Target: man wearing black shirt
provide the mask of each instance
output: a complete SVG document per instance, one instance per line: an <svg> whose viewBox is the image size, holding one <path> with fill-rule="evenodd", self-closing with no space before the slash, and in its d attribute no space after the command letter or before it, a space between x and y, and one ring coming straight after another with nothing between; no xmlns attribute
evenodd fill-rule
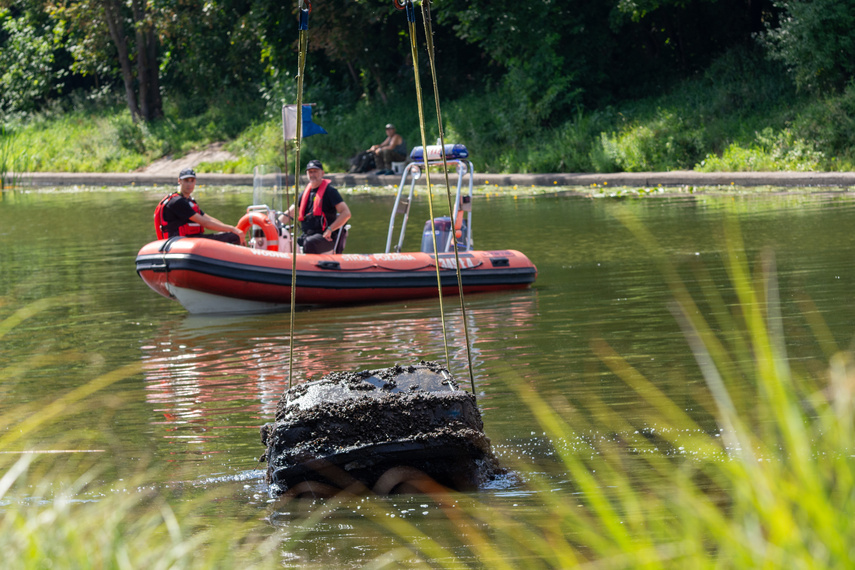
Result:
<svg viewBox="0 0 855 570"><path fill-rule="evenodd" d="M245 235L235 227L224 223L215 218L204 213L191 196L195 188L196 174L193 169L183 169L179 175L179 192L173 196L162 207L162 229L165 237L183 236L208 238L235 244L245 245ZM220 232L215 234L203 234L205 228Z"/></svg>
<svg viewBox="0 0 855 570"><path fill-rule="evenodd" d="M299 210L297 218L301 223L302 236L297 240L303 247L303 252L310 254L330 253L334 249L337 233L351 217L351 212L336 188L330 185L330 181L323 179L324 170L319 160L311 160L307 165L308 184L298 198ZM293 203L279 218L282 223L292 223L295 215L295 207Z"/></svg>

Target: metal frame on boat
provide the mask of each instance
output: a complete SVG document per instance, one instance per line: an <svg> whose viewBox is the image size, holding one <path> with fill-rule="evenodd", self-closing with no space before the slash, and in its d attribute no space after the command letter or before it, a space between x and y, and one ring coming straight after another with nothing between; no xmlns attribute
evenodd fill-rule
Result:
<svg viewBox="0 0 855 570"><path fill-rule="evenodd" d="M444 149L439 146L429 146L427 152L423 152L421 147L415 147L411 153L411 162L407 164L403 172L392 211L387 235L386 254L391 251L396 216L402 216L399 240L393 251L399 252L402 250L405 232L409 216L409 209L414 197L416 183L421 177L423 167L443 167L442 150L445 155L445 163L449 168L457 167L457 182L451 217L437 218L445 225L450 224L451 220L455 220L455 231L461 232L458 242L458 251L469 251L473 248L472 233L472 202L474 183L474 167L468 159L469 153L465 146L460 144L446 144ZM452 232L449 227L436 228L438 252L453 252ZM408 195L402 200L403 190L410 179ZM429 250L423 238L422 251L429 251L433 251L432 242ZM430 219L425 224L425 234L428 238ZM462 193L464 179L467 183L467 193Z"/></svg>

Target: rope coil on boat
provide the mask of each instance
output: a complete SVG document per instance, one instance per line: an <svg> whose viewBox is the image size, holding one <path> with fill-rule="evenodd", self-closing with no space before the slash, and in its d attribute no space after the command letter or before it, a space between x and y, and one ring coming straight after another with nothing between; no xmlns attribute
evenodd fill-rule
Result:
<svg viewBox="0 0 855 570"><path fill-rule="evenodd" d="M434 268L443 264L429 263L417 267L409 268L401 268L385 266L380 264L373 264L356 268L350 268L342 269L342 271L351 272L355 272L368 271L378 269L387 271L391 273L404 273L423 270L423 269ZM473 270L484 265L484 260L480 260L476 263L470 266L459 268L462 270Z"/></svg>

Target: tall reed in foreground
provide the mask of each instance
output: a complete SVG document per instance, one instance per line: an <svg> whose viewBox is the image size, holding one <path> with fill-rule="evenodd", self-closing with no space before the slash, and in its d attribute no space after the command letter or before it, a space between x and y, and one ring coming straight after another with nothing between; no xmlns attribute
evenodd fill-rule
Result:
<svg viewBox="0 0 855 570"><path fill-rule="evenodd" d="M594 394L573 406L546 400L519 378L519 397L532 409L541 428L552 442L573 442L554 446L564 475L572 482L573 493L556 492L554 484L523 462L514 466L536 492L532 509L488 507L476 498L433 491L430 498L447 514L447 525L453 530L437 536L466 537L459 543L425 536L410 522L375 513L374 521L395 533L417 559L437 567L530 568L851 568L855 560L852 539L855 521L855 367L849 355L833 354L826 375L816 378L800 372L789 363L782 328L773 254L765 252L752 275L736 226L729 228L727 271L737 303L726 303L718 287L707 285L696 300L651 235L635 218L622 219L656 260L669 282L674 298L672 309L703 375L707 389L697 403L715 416L717 427L703 426L601 340L592 344L601 361L637 395L639 408L644 408L643 424L633 424ZM815 318L808 315L818 339L828 347L830 335Z"/></svg>
<svg viewBox="0 0 855 570"><path fill-rule="evenodd" d="M172 500L172 490L151 485L152 471L144 466L132 479L117 484L103 475L114 467L108 454L89 449L85 436L67 435L68 441L47 441L41 436L45 427L58 425L72 414L93 413L92 396L140 372L142 364L135 362L102 375L57 397L50 396L0 412L0 550L3 569L80 568L112 569L165 568L278 568L278 539L270 539L256 520L240 521L231 516L212 525L210 511L224 491L209 490L191 499ZM0 321L0 340L24 321L63 303L63 298L46 298L24 306ZM0 365L0 384L6 390L30 367L37 368L45 355L34 354L23 363ZM81 357L70 353L69 359Z"/></svg>
<svg viewBox="0 0 855 570"><path fill-rule="evenodd" d="M203 502L216 500L210 495L176 507L156 490L144 491L142 476L128 491L121 492L91 480L91 474L73 481L63 482L61 476L31 477L27 472L32 456L24 456L8 468L0 483L0 501L7 503L0 513L0 546L4 558L3 567L8 569L51 568L262 568L276 568L276 543L266 542L249 526L229 519L212 526L202 519ZM10 495L9 489L26 489L31 495L30 504ZM97 500L86 500L93 495Z"/></svg>
<svg viewBox="0 0 855 570"><path fill-rule="evenodd" d="M12 131L4 126L0 124L0 190L11 187L20 181L22 177L22 173L28 169L29 161L27 153L19 146L16 134Z"/></svg>
<svg viewBox="0 0 855 570"><path fill-rule="evenodd" d="M592 344L602 363L636 395L643 422L632 423L592 392L581 402L547 401L508 368L504 373L554 446L559 477L572 482L557 489L554 480L524 460L512 465L533 492L520 509L513 502L428 488L419 503L432 504L445 518L423 522L394 515L385 500L360 500L361 511L383 532L396 535L397 546L372 561L375 567L510 568L847 568L852 567L855 475L855 368L848 355L833 353L830 335L809 310L805 314L831 361L826 374L816 377L803 373L788 360L782 329L773 255L765 254L752 274L736 227L729 230L727 267L733 299L710 284L695 298L650 234L633 218L623 220L659 265L673 292L672 313L681 325L707 385L697 404L716 418L716 426L701 424L602 340ZM42 469L32 455L0 454L0 548L6 568L39 568L59 563L66 567L157 568L275 567L281 552L293 548L259 521L239 522L224 516L213 526L203 512L212 497L171 502L167 495L130 482L124 493L96 481L97 470L78 469L83 475L68 478ZM87 396L135 373L136 363L102 376L56 400L4 411L0 417L0 449L6 451L35 434L42 424L84 407ZM313 533L313 526L336 509L353 506L342 496L288 526L292 537ZM19 323L50 307L50 299L31 304L0 322L0 340ZM0 369L4 383L19 374L9 366ZM306 568L323 564L306 557L293 559Z"/></svg>

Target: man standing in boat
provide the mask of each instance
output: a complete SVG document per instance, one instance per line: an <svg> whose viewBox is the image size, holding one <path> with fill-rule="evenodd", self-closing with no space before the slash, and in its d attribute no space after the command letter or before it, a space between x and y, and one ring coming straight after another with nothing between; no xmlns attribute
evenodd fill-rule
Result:
<svg viewBox="0 0 855 570"><path fill-rule="evenodd" d="M163 198L155 211L155 221L160 227L162 233L157 236L163 239L177 236L198 237L207 238L234 244L245 245L245 238L243 233L235 227L224 223L215 218L204 213L191 196L195 188L196 174L193 169L182 169L179 175L179 191ZM204 234L205 228L220 232L213 234Z"/></svg>
<svg viewBox="0 0 855 570"><path fill-rule="evenodd" d="M308 184L298 198L299 212L296 219L300 221L302 234L298 240L304 253L311 254L331 253L334 248L337 233L351 217L351 212L336 188L331 185L329 180L323 178L324 172L320 160L311 160L307 165ZM282 223L292 223L295 215L295 207L293 203L279 218Z"/></svg>

